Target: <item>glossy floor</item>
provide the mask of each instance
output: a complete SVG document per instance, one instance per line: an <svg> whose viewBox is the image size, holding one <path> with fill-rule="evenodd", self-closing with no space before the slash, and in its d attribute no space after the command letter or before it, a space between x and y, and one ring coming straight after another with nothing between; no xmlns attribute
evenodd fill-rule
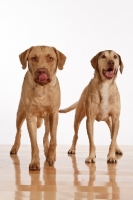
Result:
<svg viewBox="0 0 133 200"><path fill-rule="evenodd" d="M10 156L9 152L11 147L7 145L1 145L0 148L0 200L25 200L29 199L40 200L44 199L47 200L82 200L86 199L91 200L99 200L103 199L112 200L133 200L133 146L122 146L121 148L125 154L122 156L117 156L117 164L109 164L106 162L107 158L108 148L107 146L97 146L97 154L96 163L85 164L85 159L88 155L88 146L77 146L77 153L74 155L68 155L67 153L69 146L65 146L61 145L57 147L57 160L54 166L52 167L48 165L43 154L43 146L40 147L40 152L41 170L37 172L29 172L28 167L30 160L30 146L21 146L19 150L18 155Z"/></svg>

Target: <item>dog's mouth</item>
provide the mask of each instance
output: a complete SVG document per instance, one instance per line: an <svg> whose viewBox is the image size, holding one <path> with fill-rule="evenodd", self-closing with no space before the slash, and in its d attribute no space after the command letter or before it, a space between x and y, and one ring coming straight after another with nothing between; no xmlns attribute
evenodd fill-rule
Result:
<svg viewBox="0 0 133 200"><path fill-rule="evenodd" d="M35 76L34 81L40 85L43 86L51 82L51 79L47 71L45 70L40 69L35 72Z"/></svg>
<svg viewBox="0 0 133 200"><path fill-rule="evenodd" d="M106 70L102 69L104 70L102 71L104 76L108 79L112 79L117 73L117 70L111 67Z"/></svg>

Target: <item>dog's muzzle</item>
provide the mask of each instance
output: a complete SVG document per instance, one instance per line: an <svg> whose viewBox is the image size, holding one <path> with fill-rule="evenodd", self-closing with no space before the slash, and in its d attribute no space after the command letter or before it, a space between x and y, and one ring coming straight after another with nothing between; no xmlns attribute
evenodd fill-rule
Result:
<svg viewBox="0 0 133 200"><path fill-rule="evenodd" d="M114 69L114 61L110 60L108 62L108 69L107 70L103 69L103 71L102 71L104 76L108 79L112 79L117 73L117 69Z"/></svg>
<svg viewBox="0 0 133 200"><path fill-rule="evenodd" d="M34 81L40 85L43 86L51 82L50 74L49 74L48 70L47 70L44 68L40 68L35 71L35 76Z"/></svg>

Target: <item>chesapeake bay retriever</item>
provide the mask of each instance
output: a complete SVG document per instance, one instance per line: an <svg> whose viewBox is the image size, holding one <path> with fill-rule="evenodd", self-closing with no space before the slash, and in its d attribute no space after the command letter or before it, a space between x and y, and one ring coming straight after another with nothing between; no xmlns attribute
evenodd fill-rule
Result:
<svg viewBox="0 0 133 200"><path fill-rule="evenodd" d="M75 118L74 123L74 129L75 133L73 139L72 145L68 153L75 153L78 136L78 132L79 126L82 120L85 116L87 117L86 124L87 132L89 140L90 146L89 156L86 158L85 162L95 162L96 152L93 137L93 126L94 120L101 121L105 121L109 127L111 134L111 142L108 155L107 161L111 163L116 162L115 154L122 154L122 152L118 146L116 142L119 126L120 104L120 97L118 89L115 81L118 71L120 65L120 72L122 73L124 67L120 56L115 52L111 50L107 50L98 53L91 59L91 64L95 71L94 77L90 82L84 89L78 102L75 103L69 107L65 109L59 110L60 113L65 113L76 108Z"/></svg>
<svg viewBox="0 0 133 200"><path fill-rule="evenodd" d="M66 59L65 55L53 47L43 46L36 46L28 49L19 55L23 70L26 68L28 62L28 69L24 78L20 100L17 113L16 125L17 131L14 144L11 149L10 154L17 154L20 144L21 130L21 126L26 118L27 126L31 143L31 162L29 165L29 170L40 170L40 166L39 151L37 141L37 128L41 126L43 118L45 122L45 134L43 139L44 149L45 155L49 165L53 165L56 158L56 132L58 121L58 111L60 104L60 88L58 80L56 76L57 66L59 70L62 70ZM50 133L50 141L48 141L49 131Z"/></svg>

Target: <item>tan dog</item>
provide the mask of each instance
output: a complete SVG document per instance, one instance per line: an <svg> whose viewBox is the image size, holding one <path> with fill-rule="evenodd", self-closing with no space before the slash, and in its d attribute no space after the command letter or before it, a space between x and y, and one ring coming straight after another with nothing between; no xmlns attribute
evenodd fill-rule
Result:
<svg viewBox="0 0 133 200"><path fill-rule="evenodd" d="M14 144L10 152L12 154L16 154L20 146L21 128L25 118L27 122L27 126L30 138L31 144L31 162L29 166L29 170L39 170L40 166L39 151L37 143L37 128L41 126L42 118L46 119L45 120L45 135L43 140L44 146L44 150L46 158L49 163L49 165L53 165L56 158L56 132L58 121L58 111L60 104L60 89L58 80L56 76L57 67L62 70L66 59L65 55L60 52L53 47L43 46L35 46L37 47L32 47L20 54L20 62L25 70L28 61L28 70L25 76L22 88L21 96L19 105L17 113L17 117L16 122L17 131ZM50 143L48 141L49 131L51 136Z"/></svg>
<svg viewBox="0 0 133 200"><path fill-rule="evenodd" d="M85 116L87 117L86 126L90 144L90 152L85 162L95 162L96 153L95 151L95 147L93 139L93 126L94 120L100 121L104 121L108 124L111 134L111 142L109 150L107 162L116 162L115 152L117 154L122 154L122 152L118 146L116 142L119 126L120 104L120 97L118 89L115 81L117 74L119 66L120 66L120 72L122 73L124 67L120 56L115 52L111 50L107 50L98 53L97 55L92 58L91 63L95 71L94 78L90 82L84 89L78 102L67 108L59 111L59 112L63 113L68 112L76 108L75 118L74 123L74 129L75 133L73 139L72 145L68 153L75 153L78 136L78 132L79 126L82 120Z"/></svg>

